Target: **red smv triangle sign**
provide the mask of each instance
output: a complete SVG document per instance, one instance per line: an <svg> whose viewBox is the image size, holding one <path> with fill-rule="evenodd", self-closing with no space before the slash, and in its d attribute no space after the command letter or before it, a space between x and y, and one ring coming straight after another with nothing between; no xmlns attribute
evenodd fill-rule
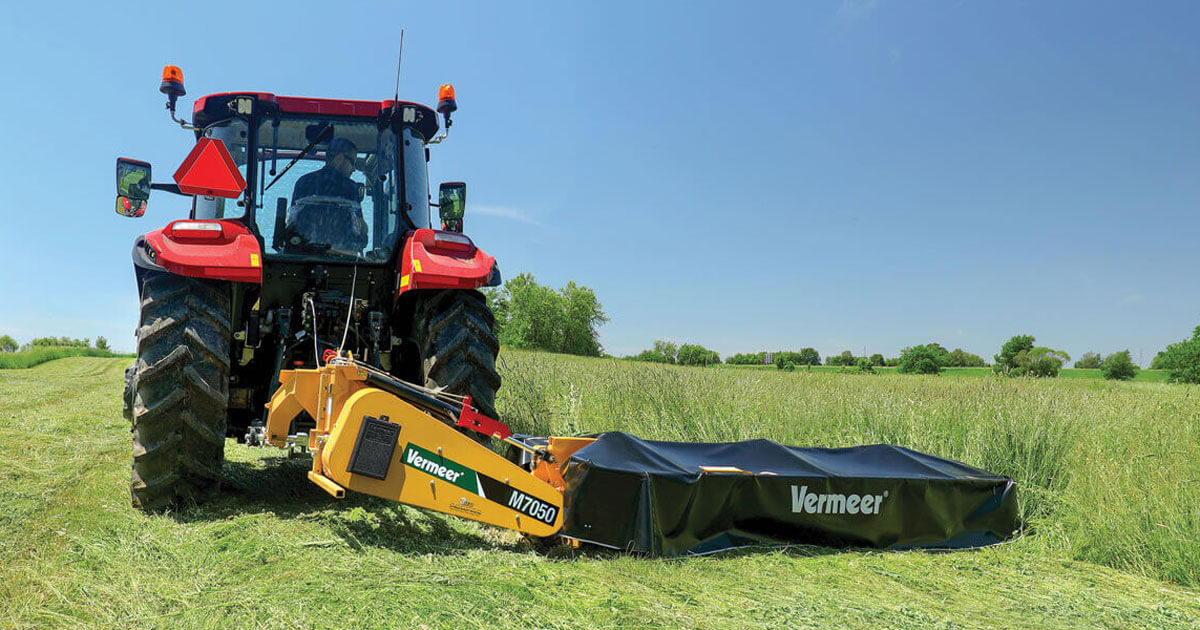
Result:
<svg viewBox="0 0 1200 630"><path fill-rule="evenodd" d="M245 188L247 184L221 139L201 138L175 173L173 177L181 192L185 194L234 198L238 197Z"/></svg>

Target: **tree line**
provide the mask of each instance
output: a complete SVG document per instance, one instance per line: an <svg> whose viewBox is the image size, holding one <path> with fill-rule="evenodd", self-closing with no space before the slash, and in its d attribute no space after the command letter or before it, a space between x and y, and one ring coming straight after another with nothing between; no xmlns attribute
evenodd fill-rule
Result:
<svg viewBox="0 0 1200 630"><path fill-rule="evenodd" d="M722 363L720 354L697 344L687 344L677 345L672 342L661 340L655 340L654 347L638 354L624 357L628 360L695 366L718 365Z"/></svg>
<svg viewBox="0 0 1200 630"><path fill-rule="evenodd" d="M816 349L809 347L796 351L737 353L726 358L724 362L731 365L764 365L772 363L779 369L788 371L805 366L840 366L873 373L875 367L896 367L900 374L938 374L946 368L959 367L983 368L990 366L995 373L1003 376L1049 378L1057 377L1063 366L1071 357L1064 351L1037 345L1033 335L1016 335L1006 342L990 365L982 357L959 348L950 351L937 342L905 347L899 357L887 358L878 353L867 356L856 356L850 350L823 359ZM670 341L656 340L653 348L624 358L632 360L684 365L718 365L722 363L718 353L697 344L685 344L678 346ZM1132 361L1128 349L1103 357L1090 351L1074 364L1076 368L1099 368L1106 379L1127 380L1135 377L1139 369ZM1191 339L1168 348L1176 354L1161 353L1155 360L1164 364L1169 356L1195 356L1195 382L1200 382L1200 325Z"/></svg>
<svg viewBox="0 0 1200 630"><path fill-rule="evenodd" d="M809 366L819 366L870 367L892 367L901 365L901 357L887 358L878 353L867 356L856 356L850 349L823 359L815 348L807 347L797 351L762 351L755 353L737 353L725 359L725 363L732 365L760 365L773 364L782 369ZM944 367L985 367L989 365L979 356L960 349L950 351L935 342L922 347L929 347L939 354L939 362ZM640 360L655 360L656 353L653 349L628 358ZM667 342L655 341L656 349Z"/></svg>
<svg viewBox="0 0 1200 630"><path fill-rule="evenodd" d="M1036 345L1036 338L1031 335L1022 334L1011 337L993 358L992 371L999 375L1011 377L1053 378L1059 375L1064 364L1070 360L1069 354L1064 351ZM939 374L943 368L954 366L955 360L937 343L904 348L897 371L908 374ZM1074 364L1076 368L1099 368L1105 378L1115 380L1129 380L1135 377L1139 369L1132 361L1128 349L1103 357L1091 351ZM985 365L979 357L972 355L971 367L981 367Z"/></svg>
<svg viewBox="0 0 1200 630"><path fill-rule="evenodd" d="M0 335L0 351L9 352L26 351L43 348L93 348L108 351L110 347L105 337L101 336L97 337L94 346L89 338L78 339L67 337L41 337L35 338L22 345L8 334Z"/></svg>

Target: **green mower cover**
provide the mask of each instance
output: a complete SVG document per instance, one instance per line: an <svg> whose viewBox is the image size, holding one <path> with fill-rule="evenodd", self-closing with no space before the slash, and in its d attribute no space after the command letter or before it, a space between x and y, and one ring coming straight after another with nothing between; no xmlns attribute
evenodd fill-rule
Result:
<svg viewBox="0 0 1200 630"><path fill-rule="evenodd" d="M837 547L910 548L961 548L985 546L1011 538L1019 528L1015 484L1012 480L954 461L887 444L844 448L792 448L767 440L712 444L647 441L622 432L603 433L595 442L576 452L562 469L566 484L562 535L603 546L654 555L704 554L748 545L804 544Z"/></svg>

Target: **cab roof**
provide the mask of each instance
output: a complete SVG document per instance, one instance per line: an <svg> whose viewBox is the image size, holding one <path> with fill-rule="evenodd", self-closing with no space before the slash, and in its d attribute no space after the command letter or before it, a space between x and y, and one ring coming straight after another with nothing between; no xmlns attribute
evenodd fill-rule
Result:
<svg viewBox="0 0 1200 630"><path fill-rule="evenodd" d="M412 102L395 100L369 101L304 97L281 96L270 93L247 91L211 94L198 98L193 105L193 124L202 127L217 121L227 119L232 115L228 105L235 97L249 96L271 108L277 108L279 113L337 117L360 117L374 120L393 108L403 109L412 108L411 118L407 111L402 120L420 129L426 138L433 138L438 128L437 115L427 106Z"/></svg>

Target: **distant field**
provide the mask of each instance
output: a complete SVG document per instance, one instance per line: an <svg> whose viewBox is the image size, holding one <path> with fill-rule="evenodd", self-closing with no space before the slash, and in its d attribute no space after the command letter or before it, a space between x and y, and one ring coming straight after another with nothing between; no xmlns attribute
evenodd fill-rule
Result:
<svg viewBox="0 0 1200 630"><path fill-rule="evenodd" d="M0 352L0 369L20 369L29 368L49 361L71 357L126 357L131 358L135 356L131 354L119 354L93 348L56 347L36 348L31 350L19 352Z"/></svg>
<svg viewBox="0 0 1200 630"><path fill-rule="evenodd" d="M621 429L658 439L723 440L766 437L786 443L825 446L891 441L1015 476L1031 534L1014 542L969 553L883 552L802 547L660 561L601 551L536 553L513 534L359 495L337 502L303 478L308 462L227 441L226 494L215 503L165 515L145 515L129 508L129 426L120 415L122 373L129 359L72 358L0 373L0 438L7 452L0 482L0 627L308 628L313 627L780 628L1197 628L1200 616L1200 389L1190 386L1063 379L1040 381L685 368L504 350L499 411L519 431L567 433Z"/></svg>
<svg viewBox="0 0 1200 630"><path fill-rule="evenodd" d="M1104 378L1099 369L1064 369L1060 374L1060 378L1075 379L1102 379ZM1163 383L1167 382L1168 372L1165 370L1155 370L1141 369L1137 374L1134 381L1139 382L1159 382Z"/></svg>
<svg viewBox="0 0 1200 630"><path fill-rule="evenodd" d="M942 376L962 376L979 377L993 375L992 368L988 367L978 368L970 368L952 367L943 369ZM1060 371L1059 378L1070 379L1103 379L1100 369L1087 369L1065 368ZM1134 381L1141 382L1167 382L1167 372L1163 370L1150 370L1144 369L1139 371ZM825 366L800 366L795 371L834 372L858 372L857 367ZM720 369L779 370L773 365L720 365ZM874 367L875 371L880 374L898 373L896 367Z"/></svg>

